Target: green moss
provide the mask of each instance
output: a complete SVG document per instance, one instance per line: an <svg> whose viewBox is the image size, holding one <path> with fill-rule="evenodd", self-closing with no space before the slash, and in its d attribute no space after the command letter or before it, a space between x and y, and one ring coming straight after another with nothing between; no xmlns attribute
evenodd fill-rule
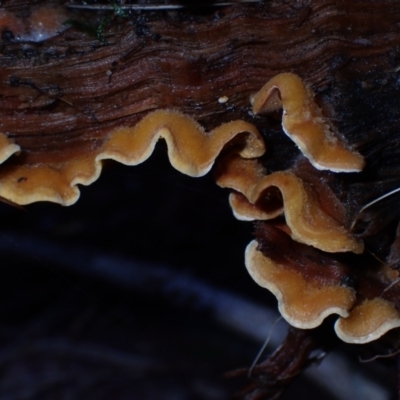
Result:
<svg viewBox="0 0 400 400"><path fill-rule="evenodd" d="M108 43L105 37L106 28L113 19L117 17L128 18L128 15L126 11L114 2L112 5L113 9L110 14L99 20L94 23L91 23L79 20L74 19L70 19L66 20L63 24L72 26L77 29L99 40L102 44L107 45Z"/></svg>

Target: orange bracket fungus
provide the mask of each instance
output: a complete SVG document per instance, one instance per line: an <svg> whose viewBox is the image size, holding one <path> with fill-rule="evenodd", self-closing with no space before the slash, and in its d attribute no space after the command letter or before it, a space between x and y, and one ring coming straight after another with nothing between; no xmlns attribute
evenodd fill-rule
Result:
<svg viewBox="0 0 400 400"><path fill-rule="evenodd" d="M231 194L231 205L236 216L243 220L268 220L284 213L287 224L291 231L291 235L294 239L329 252L336 252L353 251L357 253L362 252L363 246L361 242L355 239L349 231L323 210L315 194L310 186L292 172L288 171L277 172L270 174L262 173L262 169L256 160L244 160L237 157L231 157L220 164L218 181L216 182L221 186L235 189L237 193Z"/></svg>
<svg viewBox="0 0 400 400"><path fill-rule="evenodd" d="M283 108L282 123L283 132L294 141L301 151L317 169L326 169L336 172L360 172L364 165L364 158L359 154L350 150L334 133L332 127L323 116L319 108L313 99L314 96L312 92L297 75L290 73L284 73L276 76L267 83L258 93L251 97L251 102L253 106L253 112L256 114L273 111Z"/></svg>
<svg viewBox="0 0 400 400"><path fill-rule="evenodd" d="M170 162L179 171L193 177L205 175L210 169L222 150L225 154L216 168L217 184L233 189L230 200L236 218L247 220L271 220L273 227L276 217L283 215L286 222L278 228L280 235L290 235L292 243L303 247L299 254L308 246L330 253L349 252L362 253L364 244L354 236L343 223L324 209L313 186L294 170L268 173L258 160L265 152L264 142L256 127L244 121L232 121L207 132L190 117L173 110L158 110L148 114L134 126L116 128L110 131L103 145L91 154L81 158L67 159L62 164L42 163L30 166L9 164L0 170L0 196L22 205L38 201L51 201L66 205L72 205L79 197L78 184L89 185L100 176L102 159L112 159L128 165L136 165L146 160L151 154L159 138L166 139ZM355 290L335 281L331 283L309 282L307 268L293 270L283 263L277 262L257 250L257 241L252 241L246 251L246 264L250 274L257 283L273 292L277 297L281 313L291 325L301 328L313 328L321 324L324 318L333 313L342 316L336 326L337 333L344 341L358 343L374 340L388 330L399 325L398 312L385 300L367 301L353 309L356 299ZM318 107L314 104L311 90L295 74L281 74L271 79L252 99L254 113L280 107L284 109L282 120L284 130L316 168L340 172L360 171L365 161L359 154L349 150L347 144L333 136ZM1 138L3 161L16 152L24 152L3 134ZM360 314L372 319L368 323L358 324ZM330 263L324 260L321 271Z"/></svg>
<svg viewBox="0 0 400 400"><path fill-rule="evenodd" d="M20 205L46 200L66 205L72 204L78 199L79 193L76 184L89 185L100 176L102 159L113 159L127 165L136 165L146 160L151 154L159 138L164 138L167 143L170 162L177 170L190 176L202 176L210 170L221 151L225 153L216 169L217 182L220 186L234 189L230 200L234 213L239 219L273 221L282 214L286 222L278 228L281 236L280 243L292 240L292 245L302 246L298 253L304 253L307 245L328 253L352 252L359 253L363 252L363 243L354 236L343 223L325 210L314 187L295 171L279 171L269 174L257 159L265 153L265 147L262 137L255 126L244 121L232 121L207 132L191 118L174 110L158 110L146 115L142 120L132 127L121 127L111 130L103 145L89 156L67 160L63 163L26 166L7 166L0 171L0 195ZM355 290L336 281L322 284L317 279L314 283L307 278L308 268L306 261L291 261L290 265L305 263L304 271L298 268L294 270L283 263L277 262L257 250L257 242L253 241L246 250L246 264L250 274L257 283L273 292L277 297L281 313L291 325L301 328L315 328L330 314L337 314L341 317L336 326L337 334L345 341L359 343L375 339L388 330L399 325L398 313L385 299L376 311L374 305L378 301L366 302L353 308L356 300ZM279 106L284 109L282 119L283 129L295 142L315 167L336 172L360 171L365 163L361 155L349 150L344 142L334 137L319 109L314 103L311 90L295 74L281 74L271 79L252 99L254 113L270 110ZM2 136L4 159L19 151L19 147ZM360 320L360 314L372 317L367 328L351 328ZM329 263L329 258L321 263L321 272ZM292 239L283 239L288 233ZM382 319L377 321L375 315Z"/></svg>
<svg viewBox="0 0 400 400"><path fill-rule="evenodd" d="M218 155L226 145L231 146L233 151L237 151L242 157L258 157L264 153L264 143L257 129L252 125L243 121L235 121L222 125L211 132L207 132L191 118L173 110L158 110L149 114L133 127L125 127L117 128L110 132L107 139L101 147L91 154L84 157L66 160L62 163L53 164L49 163L30 166L21 165L5 168L0 173L0 195L18 204L24 205L37 201L50 201L66 205L70 205L77 201L79 195L78 184L88 185L94 182L99 177L101 170L101 162L105 159L113 159L127 165L136 165L146 160L151 154L157 141L161 137L167 141L169 158L173 166L181 172L191 176L201 176L209 171ZM235 139L236 135L240 135L239 148L235 150ZM11 145L4 141L4 152L8 151Z"/></svg>
<svg viewBox="0 0 400 400"><path fill-rule="evenodd" d="M366 343L377 339L390 330L396 328L400 327L400 313L391 302L378 297L371 300L366 300L362 303L354 308L348 318L338 320L335 325L335 329L337 334L343 341L351 343Z"/></svg>
<svg viewBox="0 0 400 400"><path fill-rule="evenodd" d="M283 317L292 325L299 328L306 329L314 328L320 325L325 318L332 314L337 314L344 318L348 317L349 312L355 301L355 292L351 289L337 284L327 285L322 285L318 282L314 284L307 279L301 272L289 269L267 257L257 250L258 243L255 240L248 245L246 252L246 266L251 276L259 285L268 289L277 297L280 311Z"/></svg>

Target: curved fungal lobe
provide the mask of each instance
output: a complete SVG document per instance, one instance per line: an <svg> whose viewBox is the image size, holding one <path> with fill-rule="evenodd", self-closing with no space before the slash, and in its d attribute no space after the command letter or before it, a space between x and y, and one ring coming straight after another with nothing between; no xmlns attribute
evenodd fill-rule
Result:
<svg viewBox="0 0 400 400"><path fill-rule="evenodd" d="M224 147L229 146L231 151L237 152L243 157L260 157L265 151L265 146L262 138L257 129L251 124L239 120L224 124L209 132L205 132L203 128L191 118L176 111L170 110L157 110L144 117L139 123L132 127L121 127L110 132L107 139L100 148L85 156L73 159L68 159L64 162L55 164L51 163L30 165L4 165L0 171L0 195L18 204L24 205L37 201L50 201L66 205L70 205L77 201L79 194L78 184L89 185L100 176L103 159L112 159L128 165L136 165L146 160L151 154L159 138L164 138L167 142L170 161L175 168L185 174L192 176L201 176L207 173ZM8 144L3 147L3 153L8 148Z"/></svg>
<svg viewBox="0 0 400 400"><path fill-rule="evenodd" d="M337 172L358 172L362 170L364 165L364 158L355 151L350 150L343 140L333 133L333 128L323 116L320 109L313 99L314 95L310 88L297 75L290 73L282 73L270 80L258 93L251 97L254 114L273 111L283 108L282 127L287 136L293 140L302 152L309 160L315 168Z"/></svg>
<svg viewBox="0 0 400 400"><path fill-rule="evenodd" d="M307 269L301 270L301 265L292 265L297 261L289 260L284 254L281 261L277 261L258 250L258 241L252 241L246 248L245 256L246 266L251 277L261 286L269 290L276 296L280 313L293 326L304 329L314 328L320 325L326 317L332 314L337 314L343 317L348 317L349 311L354 304L356 298L355 291L350 288L342 286L337 282L312 282L307 274ZM279 250L287 251L282 245ZM317 266L322 269L322 264Z"/></svg>
<svg viewBox="0 0 400 400"><path fill-rule="evenodd" d="M148 115L133 128L121 128L111 132L109 139L102 148L101 153L97 156L97 160L106 159L113 159L128 165L136 165L146 160L151 154L159 138L164 138L168 146L168 153L171 164L179 171L187 175L194 177L202 176L209 172L217 157L225 146L230 146L230 151L237 152L241 157L248 158L260 157L265 151L264 141L255 126L249 123L239 120L226 123L209 132L205 132L203 128L191 118L178 112L169 110L159 110Z"/></svg>
<svg viewBox="0 0 400 400"><path fill-rule="evenodd" d="M339 338L346 342L360 344L376 340L390 330L400 327L400 313L397 308L399 303L390 297L385 299L382 279L388 280L388 276L382 277L385 271L377 271L373 275L366 264L361 272L355 265L338 261L333 255L292 240L286 231L284 224L280 226L273 221L266 223L257 223L256 230L257 241L250 242L246 250L245 261L249 274L259 285L269 290L276 296L281 314L293 326L304 329L314 328L320 325L327 316L337 313L340 317L335 324L335 330ZM391 282L397 282L398 278Z"/></svg>
<svg viewBox="0 0 400 400"><path fill-rule="evenodd" d="M390 330L396 328L400 327L400 313L392 303L379 297L373 299L364 301L353 309L348 318L338 320L335 325L335 330L339 338L346 342L360 344L369 342L377 339Z"/></svg>
<svg viewBox="0 0 400 400"><path fill-rule="evenodd" d="M236 217L242 220L271 220L284 213L286 223L291 232L291 237L295 240L328 252L342 252L351 251L360 254L363 250L363 243L355 238L342 224L324 210L311 185L304 181L292 171L280 171L268 175L265 170L256 159L243 159L235 155L230 155L219 162L217 173L217 182L220 186L235 189L230 196L230 203Z"/></svg>

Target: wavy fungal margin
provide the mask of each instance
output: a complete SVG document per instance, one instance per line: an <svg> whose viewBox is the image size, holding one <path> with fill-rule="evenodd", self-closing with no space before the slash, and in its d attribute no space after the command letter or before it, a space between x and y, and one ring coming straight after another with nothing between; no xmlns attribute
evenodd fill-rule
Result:
<svg viewBox="0 0 400 400"><path fill-rule="evenodd" d="M361 254L363 250L363 242L358 240L343 226L325 212L317 200L313 189L291 171L281 171L268 174L256 159L244 159L234 155L229 155L220 162L217 182L220 186L234 189L230 196L230 204L237 219L250 221L255 220L270 220L284 213L286 222L291 231L291 237L295 240L328 252L343 252L350 251Z"/></svg>
<svg viewBox="0 0 400 400"><path fill-rule="evenodd" d="M364 159L360 154L348 148L347 144L334 133L334 129L323 116L320 109L313 99L314 95L311 89L297 75L290 73L282 73L273 78L257 93L251 99L254 114L264 113L283 108L282 125L283 130L288 137L293 140L303 154L316 169L327 170L334 172L358 172L362 170L365 164Z"/></svg>
<svg viewBox="0 0 400 400"><path fill-rule="evenodd" d="M232 142L232 152L236 149L233 139L240 141L240 147L236 151L243 157L260 157L265 151L264 141L256 128L251 124L240 120L227 123L220 126L210 132L206 132L198 123L188 116L172 110L158 110L149 114L133 127L122 127L111 131L106 142L93 154L83 157L70 160L62 164L42 164L31 166L4 166L0 171L0 195L18 204L23 205L39 201L50 201L66 206L74 204L79 198L78 184L89 185L100 177L103 159L112 159L127 165L136 165L142 163L151 155L158 140L163 137L167 143L169 157L172 165L179 171L190 176L197 177L205 175L211 168L220 152Z"/></svg>
<svg viewBox="0 0 400 400"><path fill-rule="evenodd" d="M366 301L356 306L351 312L348 318L338 320L335 324L335 329L336 333L340 339L348 343L361 344L370 342L376 340L390 330L396 328L400 327L400 313L392 303L382 298L377 297Z"/></svg>
<svg viewBox="0 0 400 400"><path fill-rule="evenodd" d="M349 316L349 311L352 307L356 299L355 293L353 289L338 285L327 285L323 286L310 284L306 279L296 272L288 270L284 266L277 263L257 250L258 244L256 241L252 241L246 248L245 257L245 262L247 270L256 283L272 292L278 300L278 307L281 314L290 325L303 329L310 329L319 326L325 318L332 314L337 314L345 318Z"/></svg>

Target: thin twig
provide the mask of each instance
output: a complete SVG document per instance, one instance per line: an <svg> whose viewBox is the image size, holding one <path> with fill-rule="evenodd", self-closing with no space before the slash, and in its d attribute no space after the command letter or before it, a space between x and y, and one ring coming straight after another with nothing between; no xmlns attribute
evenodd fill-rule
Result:
<svg viewBox="0 0 400 400"><path fill-rule="evenodd" d="M362 363L368 363L376 360L377 359L386 358L390 358L399 354L400 354L400 349L395 352L389 354L377 355L369 359L361 359L361 357L359 357L359 361Z"/></svg>
<svg viewBox="0 0 400 400"><path fill-rule="evenodd" d="M396 193L400 192L400 187L399 187L381 196L362 207L359 211L357 216L354 220L352 224L350 229L352 230L358 220L358 216L364 211L368 208L375 204L392 195Z"/></svg>
<svg viewBox="0 0 400 400"><path fill-rule="evenodd" d="M254 369L254 368L261 357L262 355L269 343L271 338L272 332L275 326L282 318L282 316L281 316L275 320L270 329L270 331L267 337L259 351L254 360L248 372L248 378L251 378L252 373Z"/></svg>
<svg viewBox="0 0 400 400"><path fill-rule="evenodd" d="M369 250L366 251L374 257L372 258L374 258L381 264L385 266L388 264L382 260L375 254ZM388 266L390 266L389 264Z"/></svg>
<svg viewBox="0 0 400 400"><path fill-rule="evenodd" d="M392 282L382 291L381 295L388 291L389 290L394 286L400 282L400 277L396 279Z"/></svg>
<svg viewBox="0 0 400 400"><path fill-rule="evenodd" d="M118 8L124 10L156 11L162 11L177 10L187 8L189 7L187 5L147 4L130 4L128 5L118 5ZM115 6L111 5L98 5L78 4L68 3L64 5L69 8L81 9L94 10L111 11L115 9ZM208 7L221 7L244 3L256 3L260 0L238 0L235 2L221 2L206 4L208 3L197 3L191 7L201 8Z"/></svg>

